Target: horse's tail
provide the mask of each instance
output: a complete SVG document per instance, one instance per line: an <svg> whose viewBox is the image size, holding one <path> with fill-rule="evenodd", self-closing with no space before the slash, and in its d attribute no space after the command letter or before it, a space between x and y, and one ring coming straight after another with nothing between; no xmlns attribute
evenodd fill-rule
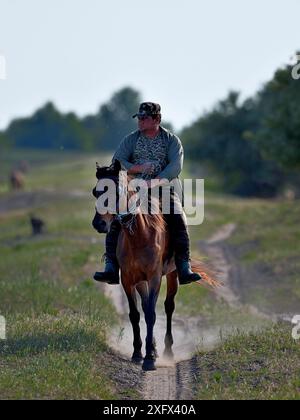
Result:
<svg viewBox="0 0 300 420"><path fill-rule="evenodd" d="M216 279L216 276L212 269L211 269L199 260L192 259L191 262L192 271L197 273L201 275L202 279L198 284L202 284L208 286L212 288L216 288L222 286L222 283Z"/></svg>

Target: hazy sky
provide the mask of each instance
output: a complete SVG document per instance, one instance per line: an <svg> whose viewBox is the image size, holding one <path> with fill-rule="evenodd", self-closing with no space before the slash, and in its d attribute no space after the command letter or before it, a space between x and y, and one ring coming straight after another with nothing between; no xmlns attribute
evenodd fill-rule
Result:
<svg viewBox="0 0 300 420"><path fill-rule="evenodd" d="M300 49L300 0L153 0L149 1L127 0L0 0L0 55L5 56L7 79L0 81L0 128L4 128L13 117L29 115L47 101L52 100L61 111L74 111L81 116L96 112L100 104L107 100L116 90L129 85L141 91L144 99L161 103L164 118L179 128L197 118L200 114L226 95L229 89L241 90L243 97L251 95L266 81L270 79L278 67L289 62L296 51Z"/></svg>

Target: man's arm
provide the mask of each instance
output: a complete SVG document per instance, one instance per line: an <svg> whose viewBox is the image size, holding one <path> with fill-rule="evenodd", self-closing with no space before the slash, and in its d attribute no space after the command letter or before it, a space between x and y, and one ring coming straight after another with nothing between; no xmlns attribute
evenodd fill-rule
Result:
<svg viewBox="0 0 300 420"><path fill-rule="evenodd" d="M125 170L130 174L151 173L152 169L152 163L147 163L140 165L136 165L130 162L131 157L133 152L132 138L128 136L123 139L115 153L113 157L112 162L119 160L124 170Z"/></svg>
<svg viewBox="0 0 300 420"><path fill-rule="evenodd" d="M175 178L177 178L181 172L183 167L184 153L183 147L181 141L175 134L172 138L168 153L168 164L164 170L156 177L159 179L167 179L171 181Z"/></svg>
<svg viewBox="0 0 300 420"><path fill-rule="evenodd" d="M116 151L112 159L112 163L116 160L120 161L121 165L122 165L123 169L128 171L134 166L130 161L131 156L133 151L132 148L132 142L130 138L130 136L126 136L121 142Z"/></svg>

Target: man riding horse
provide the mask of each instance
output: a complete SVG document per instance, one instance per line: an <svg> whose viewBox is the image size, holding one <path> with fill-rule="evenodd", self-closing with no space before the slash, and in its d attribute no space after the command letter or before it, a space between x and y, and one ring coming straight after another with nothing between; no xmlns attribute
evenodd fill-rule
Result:
<svg viewBox="0 0 300 420"><path fill-rule="evenodd" d="M119 161L128 174L146 180L149 188L153 188L166 178L169 182L179 177L183 166L183 148L179 138L161 126L161 105L151 102L141 103L138 113L133 116L138 118L138 130L125 137L117 149L112 161ZM170 232L179 282L181 285L187 284L201 280L201 275L192 271L190 261L190 243L186 218L183 211L173 211L180 201L174 192L171 194L170 211L164 217ZM118 261L116 255L117 247L121 226L118 221L114 221L106 237L105 272L95 272L94 279L100 282L105 282L112 285L120 283ZM100 217L97 212L93 222L94 228L100 233L105 233Z"/></svg>

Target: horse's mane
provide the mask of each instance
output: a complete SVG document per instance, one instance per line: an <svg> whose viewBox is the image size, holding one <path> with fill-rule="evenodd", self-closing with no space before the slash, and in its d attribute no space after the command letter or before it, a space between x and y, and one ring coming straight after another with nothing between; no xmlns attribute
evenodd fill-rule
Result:
<svg viewBox="0 0 300 420"><path fill-rule="evenodd" d="M164 233L166 230L166 223L164 219L162 214L161 213L159 214L152 214L154 215L148 214L140 214L141 218L142 217L144 222L147 227L147 228L152 229L161 233Z"/></svg>
<svg viewBox="0 0 300 420"><path fill-rule="evenodd" d="M141 224L147 229L161 233L167 232L167 225L163 215L160 208L160 203L158 197L151 197L151 209L152 213L144 213L140 206L140 211L137 212L135 217L139 218L142 222ZM202 262L195 260L191 260L192 270L201 274L203 280L202 284L215 288L221 285L220 281L215 280L213 271L208 269ZM115 180L118 179L121 168L119 161L116 167L115 163L108 167L100 167L97 163L97 171L96 176L98 180L106 177L110 177ZM127 173L127 180L128 184L135 178ZM134 191L127 191L129 200L136 192ZM130 229L133 233L135 227L130 225ZM150 197L148 197L149 202Z"/></svg>
<svg viewBox="0 0 300 420"><path fill-rule="evenodd" d="M145 214L146 213L139 212L138 215L140 217L147 228L153 230L163 233L166 231L166 223L160 208L158 199L152 197L152 201L151 202L153 211L154 209L154 214L149 213ZM127 178L128 184L135 177L128 175L127 174ZM135 193L133 192L128 191L128 198L132 197ZM151 200L149 196L149 204Z"/></svg>
<svg viewBox="0 0 300 420"><path fill-rule="evenodd" d="M159 200L155 198L152 198L152 209L154 209L154 214L146 214L141 211L137 213L136 217L140 217L142 221L146 228L157 231L162 233L166 231L166 223L164 219L163 215L159 207ZM96 176L98 180L107 177L112 177L117 179L119 176L119 169L115 169L114 163L110 166L106 166L102 167L97 164L97 171ZM135 177L127 174L127 183L129 184ZM130 199L136 192L128 191L128 198Z"/></svg>

